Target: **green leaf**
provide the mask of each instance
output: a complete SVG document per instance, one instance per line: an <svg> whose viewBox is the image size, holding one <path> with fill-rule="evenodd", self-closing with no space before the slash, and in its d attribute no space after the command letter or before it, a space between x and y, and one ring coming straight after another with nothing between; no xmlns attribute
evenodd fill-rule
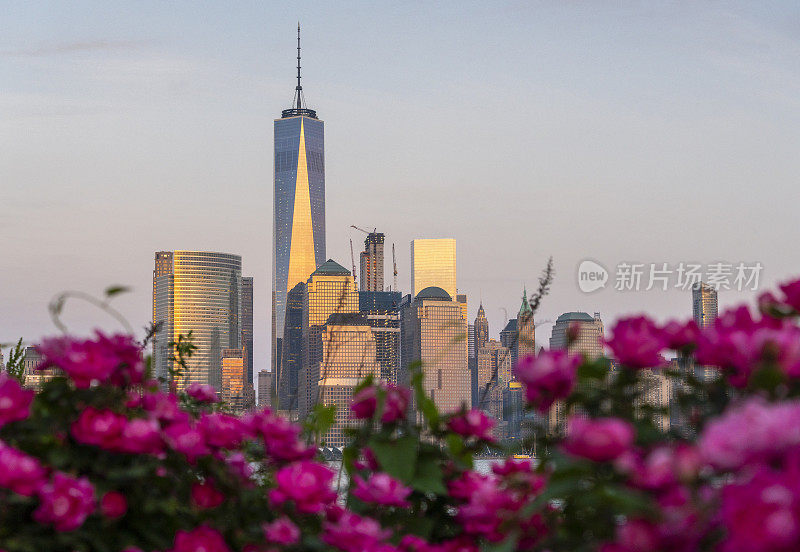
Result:
<svg viewBox="0 0 800 552"><path fill-rule="evenodd" d="M108 288L104 291L105 296L109 298L122 293L126 293L132 290L131 288L126 286L112 286Z"/></svg>
<svg viewBox="0 0 800 552"><path fill-rule="evenodd" d="M421 492L443 495L447 493L446 489L443 482L443 473L441 467L435 459L427 456L419 458L419 460L414 478L410 483L413 488Z"/></svg>
<svg viewBox="0 0 800 552"><path fill-rule="evenodd" d="M370 440L368 445L377 458L378 462L383 470L390 475L406 483L408 483L414 476L417 465L418 445L417 439L411 435L407 435L397 439L388 441L374 439Z"/></svg>

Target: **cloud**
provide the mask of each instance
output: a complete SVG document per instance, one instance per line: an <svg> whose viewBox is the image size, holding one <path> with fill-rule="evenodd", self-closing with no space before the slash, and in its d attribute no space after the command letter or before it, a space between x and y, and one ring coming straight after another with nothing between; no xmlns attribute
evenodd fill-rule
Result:
<svg viewBox="0 0 800 552"><path fill-rule="evenodd" d="M122 40L95 40L93 41L78 41L39 45L31 47L12 49L4 49L0 50L0 56L11 57L47 57L73 53L86 52L112 51L136 49L146 43L144 41Z"/></svg>

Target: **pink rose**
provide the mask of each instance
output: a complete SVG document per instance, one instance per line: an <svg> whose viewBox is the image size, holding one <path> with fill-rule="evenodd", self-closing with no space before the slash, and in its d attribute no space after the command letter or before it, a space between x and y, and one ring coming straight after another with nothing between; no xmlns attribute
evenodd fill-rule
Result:
<svg viewBox="0 0 800 552"><path fill-rule="evenodd" d="M198 428L203 432L207 444L213 447L231 449L238 447L245 438L250 436L248 429L242 421L231 415L216 412L209 414L203 414L198 423Z"/></svg>
<svg viewBox="0 0 800 552"><path fill-rule="evenodd" d="M377 384L368 386L358 392L353 398L350 408L356 419L368 419L374 417L378 404L378 396L380 392L384 393L383 412L380 419L384 423L392 423L405 417L410 398L410 389L383 382Z"/></svg>
<svg viewBox="0 0 800 552"><path fill-rule="evenodd" d="M191 488L191 499L193 504L197 507L203 509L208 509L215 508L224 502L225 495L216 488L211 480L200 483L194 483Z"/></svg>
<svg viewBox="0 0 800 552"><path fill-rule="evenodd" d="M290 545L298 543L300 539L300 530L291 520L286 517L282 517L271 523L267 523L263 525L265 539L269 542L282 545Z"/></svg>
<svg viewBox="0 0 800 552"><path fill-rule="evenodd" d="M120 443L121 436L126 423L126 417L107 409L99 410L90 406L83 410L71 427L71 432L74 438L81 443L93 445L109 450L115 449Z"/></svg>
<svg viewBox="0 0 800 552"><path fill-rule="evenodd" d="M160 432L160 426L156 420L147 418L135 418L128 421L123 429L119 447L121 451L134 454L157 454L163 450L164 445Z"/></svg>
<svg viewBox="0 0 800 552"><path fill-rule="evenodd" d="M374 519L362 517L350 512L344 512L335 523L327 522L323 525L322 540L328 544L346 552L360 552L376 550L374 548L391 535L391 531L382 529L379 523Z"/></svg>
<svg viewBox="0 0 800 552"><path fill-rule="evenodd" d="M10 422L24 420L29 416L31 403L34 395L34 390L24 390L16 379L10 377L4 372L0 372L0 427Z"/></svg>
<svg viewBox="0 0 800 552"><path fill-rule="evenodd" d="M564 350L542 350L537 356L529 355L519 360L515 367L516 376L525 386L526 398L541 412L546 412L555 401L569 396L575 384L577 369L581 362L581 356L573 355Z"/></svg>
<svg viewBox="0 0 800 552"><path fill-rule="evenodd" d="M202 525L190 531L181 530L176 534L173 549L169 552L231 552L229 548L220 532L206 525Z"/></svg>
<svg viewBox="0 0 800 552"><path fill-rule="evenodd" d="M200 430L186 422L178 422L170 425L163 432L165 441L172 449L185 455L192 464L201 456L210 454L210 450L207 446L205 440L205 436Z"/></svg>
<svg viewBox="0 0 800 552"><path fill-rule="evenodd" d="M111 491L102 496L100 503L100 510L103 516L110 519L115 519L123 516L127 511L127 500L123 494L115 491Z"/></svg>
<svg viewBox="0 0 800 552"><path fill-rule="evenodd" d="M618 361L625 366L636 369L660 366L664 361L660 354L667 344L663 334L657 327L653 321L646 317L640 316L621 319L614 326L612 339L606 341Z"/></svg>
<svg viewBox="0 0 800 552"><path fill-rule="evenodd" d="M279 470L275 476L277 487L270 492L269 498L274 505L279 506L288 501L293 501L298 511L302 513L318 513L328 504L332 503L336 499L336 494L332 487L334 473L325 465L310 461L300 461L291 464Z"/></svg>
<svg viewBox="0 0 800 552"><path fill-rule="evenodd" d="M405 499L412 493L412 489L403 485L401 482L384 473L375 473L370 475L369 479L366 481L358 475L354 476L355 488L352 492L353 496L365 502L387 506L403 507L407 507L411 504Z"/></svg>
<svg viewBox="0 0 800 552"><path fill-rule="evenodd" d="M310 459L315 455L316 451L313 446L309 446L300 438L301 430L298 425L294 424L284 417L274 414L268 408L260 412L252 415L245 422L249 427L249 431L254 435L260 435L263 439L267 454L275 459L286 462Z"/></svg>
<svg viewBox="0 0 800 552"><path fill-rule="evenodd" d="M214 387L210 385L202 384L196 382L190 384L185 391L190 397L201 403L213 403L218 402L219 398Z"/></svg>
<svg viewBox="0 0 800 552"><path fill-rule="evenodd" d="M7 488L18 494L26 496L34 496L45 485L47 472L37 458L28 455L0 441L0 487Z"/></svg>
<svg viewBox="0 0 800 552"><path fill-rule="evenodd" d="M794 309L796 311L800 312L800 279L780 284L779 288L784 294L783 302Z"/></svg>
<svg viewBox="0 0 800 552"><path fill-rule="evenodd" d="M75 479L65 474L57 472L50 483L45 484L39 491L40 505L34 512L33 516L36 521L43 524L52 523L56 531L71 531L80 527L95 508L95 501L94 488L86 477Z"/></svg>
<svg viewBox="0 0 800 552"><path fill-rule="evenodd" d="M675 321L671 321L661 328L662 335L663 335L667 348L678 351L685 350L695 347L700 331L694 319L687 322L683 323Z"/></svg>
<svg viewBox="0 0 800 552"><path fill-rule="evenodd" d="M491 432L496 424L495 420L486 415L482 410L473 409L461 415L457 415L450 419L448 426L450 430L465 437L474 437L480 440L492 442L495 440Z"/></svg>
<svg viewBox="0 0 800 552"><path fill-rule="evenodd" d="M606 418L586 419L579 416L571 416L568 421L567 437L564 442L564 449L571 454L589 459L596 462L603 462L616 459L632 447L635 433L632 425L626 421L616 418Z"/></svg>

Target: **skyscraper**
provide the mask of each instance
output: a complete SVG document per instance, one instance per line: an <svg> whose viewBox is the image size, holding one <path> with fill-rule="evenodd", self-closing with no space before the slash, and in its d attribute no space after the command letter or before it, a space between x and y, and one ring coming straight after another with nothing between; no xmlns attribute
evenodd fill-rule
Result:
<svg viewBox="0 0 800 552"><path fill-rule="evenodd" d="M222 365L222 383L220 389L220 396L221 400L227 403L232 407L238 410L243 409L245 404L245 374L246 370L245 359L246 354L243 348L231 348L227 349L223 349L221 361Z"/></svg>
<svg viewBox="0 0 800 552"><path fill-rule="evenodd" d="M716 289L705 283L701 282L692 287L693 317L698 327L704 328L712 326L718 315L718 298Z"/></svg>
<svg viewBox="0 0 800 552"><path fill-rule="evenodd" d="M468 365L467 340L467 323L460 305L442 288L433 286L421 290L412 301L410 296L403 300L401 319L403 381L407 380L409 368L413 364L420 363L423 376L423 388L442 412L451 412L471 403L471 380Z"/></svg>
<svg viewBox="0 0 800 552"><path fill-rule="evenodd" d="M368 234L365 240L365 249L360 255L360 291L383 291L384 285L384 247L385 235L382 233L373 232Z"/></svg>
<svg viewBox="0 0 800 552"><path fill-rule="evenodd" d="M245 354L246 367L245 383L245 387L253 385L253 281L253 277L243 277L241 285L242 286L241 305L241 317L242 347L246 349Z"/></svg>
<svg viewBox="0 0 800 552"><path fill-rule="evenodd" d="M487 341L477 352L477 388L478 396L475 404L486 411L498 421L502 420L503 410L502 405L503 391L509 384L513 378L510 350L498 341L492 339Z"/></svg>
<svg viewBox="0 0 800 552"><path fill-rule="evenodd" d="M380 376L382 380L397 384L398 378L398 373L400 362L400 311L401 293L393 291L360 291L359 296L359 310L366 318L367 323L371 328L376 344L376 359L380 366Z"/></svg>
<svg viewBox="0 0 800 552"><path fill-rule="evenodd" d="M280 374L280 344L284 333L287 293L299 283L303 283L326 258L325 215L324 124L318 117L315 111L306 107L300 76L300 34L298 25L297 60L297 83L292 107L282 111L281 118L274 121L274 183L272 323L272 371Z"/></svg>
<svg viewBox="0 0 800 552"><path fill-rule="evenodd" d="M267 370L263 369L258 372L258 406L262 408L270 406L271 400L273 381L273 373Z"/></svg>
<svg viewBox="0 0 800 552"><path fill-rule="evenodd" d="M412 297L416 297L419 292L428 287L438 287L443 289L451 298L455 298L457 293L456 286L456 239L416 239L411 242L411 271Z"/></svg>
<svg viewBox="0 0 800 552"><path fill-rule="evenodd" d="M193 382L212 385L219 390L222 383L221 359L223 349L240 348L241 328L241 257L233 254L210 252L176 250L156 252L153 276L153 322L161 325L153 340L154 369L156 376L168 378L174 364L170 359L173 353L168 343L177 341L179 335L187 336L192 331L192 343L198 348L187 361L188 369L178 383L179 389Z"/></svg>
<svg viewBox="0 0 800 552"><path fill-rule="evenodd" d="M485 346L489 339L489 328L488 319L486 318L484 308L480 303L476 318L474 322L475 334L475 346L476 356L478 351Z"/></svg>
<svg viewBox="0 0 800 552"><path fill-rule="evenodd" d="M300 419L304 418L317 401L319 380L324 379L326 369L323 342L323 334L330 315L359 313L359 298L351 272L332 260L328 260L310 275L306 284L303 302L302 323L302 350L303 363L298 379L298 402Z"/></svg>

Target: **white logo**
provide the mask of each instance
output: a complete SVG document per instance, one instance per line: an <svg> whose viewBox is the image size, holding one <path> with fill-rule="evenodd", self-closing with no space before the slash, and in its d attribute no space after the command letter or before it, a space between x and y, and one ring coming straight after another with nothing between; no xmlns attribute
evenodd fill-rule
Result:
<svg viewBox="0 0 800 552"><path fill-rule="evenodd" d="M609 274L606 268L594 261L590 260L584 260L579 264L577 276L579 289L585 293L590 293L602 288L605 286L609 278Z"/></svg>

